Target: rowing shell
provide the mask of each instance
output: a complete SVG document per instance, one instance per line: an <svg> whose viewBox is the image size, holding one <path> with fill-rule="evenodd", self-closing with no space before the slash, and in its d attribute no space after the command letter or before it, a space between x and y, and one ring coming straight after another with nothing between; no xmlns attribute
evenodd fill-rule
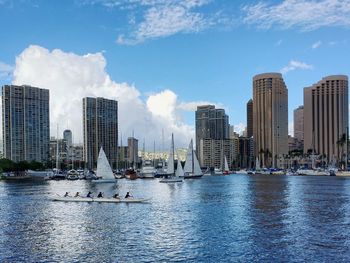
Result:
<svg viewBox="0 0 350 263"><path fill-rule="evenodd" d="M149 201L151 199L137 198L127 198L129 199L124 198L120 199L114 198L98 198L80 197L55 197L51 199L54 201L73 202L90 202L109 203L141 203Z"/></svg>

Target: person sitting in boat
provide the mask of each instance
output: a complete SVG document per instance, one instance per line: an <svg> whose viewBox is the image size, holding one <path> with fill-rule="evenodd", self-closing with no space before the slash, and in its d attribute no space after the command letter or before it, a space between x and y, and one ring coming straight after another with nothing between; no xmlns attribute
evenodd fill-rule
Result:
<svg viewBox="0 0 350 263"><path fill-rule="evenodd" d="M113 198L118 199L120 198L118 193L117 193L113 195Z"/></svg>
<svg viewBox="0 0 350 263"><path fill-rule="evenodd" d="M96 197L101 198L103 197L103 196L102 192L99 192L98 196Z"/></svg>
<svg viewBox="0 0 350 263"><path fill-rule="evenodd" d="M80 197L80 193L78 192L77 191L74 197Z"/></svg>
<svg viewBox="0 0 350 263"><path fill-rule="evenodd" d="M92 197L92 192L89 191L86 197L88 198L92 198L93 196Z"/></svg>
<svg viewBox="0 0 350 263"><path fill-rule="evenodd" d="M134 197L129 193L131 192L127 192L125 198L127 198Z"/></svg>
<svg viewBox="0 0 350 263"><path fill-rule="evenodd" d="M64 197L68 197L69 196L69 192L66 192L64 195Z"/></svg>

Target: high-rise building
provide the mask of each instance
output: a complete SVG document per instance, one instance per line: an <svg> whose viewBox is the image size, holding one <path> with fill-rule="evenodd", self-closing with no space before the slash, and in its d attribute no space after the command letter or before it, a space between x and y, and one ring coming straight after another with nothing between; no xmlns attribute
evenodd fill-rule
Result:
<svg viewBox="0 0 350 263"><path fill-rule="evenodd" d="M312 151L316 154L325 155L328 161L332 161L335 157L339 162L346 152L346 144L348 129L348 113L349 109L348 104L348 77L343 75L327 76L317 83L309 87L304 88L304 152Z"/></svg>
<svg viewBox="0 0 350 263"><path fill-rule="evenodd" d="M69 148L73 146L72 141L72 131L68 129L66 129L65 131L64 129L63 135L63 139L66 140L67 147Z"/></svg>
<svg viewBox="0 0 350 263"><path fill-rule="evenodd" d="M303 106L299 106L298 108L294 110L294 137L300 141L303 142L304 138L304 108Z"/></svg>
<svg viewBox="0 0 350 263"><path fill-rule="evenodd" d="M249 168L249 169L254 167L254 146L253 137L246 137L240 136L239 139L239 164L240 168Z"/></svg>
<svg viewBox="0 0 350 263"><path fill-rule="evenodd" d="M253 136L253 101L251 98L247 103L247 137L249 138Z"/></svg>
<svg viewBox="0 0 350 263"><path fill-rule="evenodd" d="M83 99L83 131L84 143L83 147L84 160L88 168L91 169L95 168L97 164L97 160L100 148L102 147L112 168L116 168L117 157L118 135L118 101L97 97L99 98L95 98L87 97Z"/></svg>
<svg viewBox="0 0 350 263"><path fill-rule="evenodd" d="M137 139L133 137L129 137L128 140L128 162L132 165L134 165L135 167L139 160L138 159L138 141Z"/></svg>
<svg viewBox="0 0 350 263"><path fill-rule="evenodd" d="M201 139L211 139L220 140L229 138L229 117L225 113L225 109L215 109L215 105L204 105L202 106L198 106L195 115L196 137L196 152L199 153L199 144ZM203 158L202 160L199 154L199 161L202 166L203 164Z"/></svg>
<svg viewBox="0 0 350 263"><path fill-rule="evenodd" d="M32 161L45 162L49 160L50 135L49 104L49 90L25 85L21 86L9 85L5 85L2 89L2 115L3 143L4 157L16 162L23 161Z"/></svg>
<svg viewBox="0 0 350 263"><path fill-rule="evenodd" d="M279 73L266 73L254 76L253 81L253 136L255 147L255 156L259 157L259 160L262 165L277 167L277 159L282 155L288 153L288 91L281 74Z"/></svg>
<svg viewBox="0 0 350 263"><path fill-rule="evenodd" d="M224 164L224 158L226 157L230 170L237 165L237 159L239 152L239 141L238 136L236 138L224 139L201 139L199 144L199 148L198 155L199 159L202 160L201 166L211 168L223 168Z"/></svg>

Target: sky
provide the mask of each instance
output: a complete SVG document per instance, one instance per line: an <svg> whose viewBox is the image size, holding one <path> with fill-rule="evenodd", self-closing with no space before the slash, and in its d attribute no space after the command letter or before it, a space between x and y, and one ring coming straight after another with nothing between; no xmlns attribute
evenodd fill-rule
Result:
<svg viewBox="0 0 350 263"><path fill-rule="evenodd" d="M153 148L153 140L160 148L162 129L167 141L173 131L177 147L185 147L194 136L194 112L197 105L212 104L225 109L237 132L242 132L246 124L246 103L252 96L252 79L254 75L266 72L281 72L289 91L289 133L293 133L293 110L303 103L303 88L311 85L327 75L340 74L350 75L350 0L273 0L269 1L209 0L66 0L58 1L36 0L0 0L0 85L11 84L25 84L50 89L50 113L51 135L55 136L58 123L60 135L65 128L72 129L75 142L82 142L82 98L86 96L100 96L118 100L119 110L120 137L125 141L133 132L140 141L146 140L146 148Z"/></svg>

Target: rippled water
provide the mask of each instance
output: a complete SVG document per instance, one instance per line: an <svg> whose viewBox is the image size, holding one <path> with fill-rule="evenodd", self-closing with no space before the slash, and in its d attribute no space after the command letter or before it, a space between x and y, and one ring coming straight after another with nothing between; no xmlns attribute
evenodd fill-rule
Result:
<svg viewBox="0 0 350 263"><path fill-rule="evenodd" d="M350 262L350 178L318 177L285 177L233 175L228 177L211 176L196 180L187 180L183 183L171 185L161 184L156 180L138 180L134 181L120 180L117 185L94 185L86 181L50 181L39 184L0 182L0 261L15 262L166 262L180 261L189 262L300 262L304 261L319 262ZM118 191L121 195L130 190L136 197L152 197L151 203L145 204L71 203L53 202L48 199L58 193L62 194L66 191L103 192L109 196Z"/></svg>

